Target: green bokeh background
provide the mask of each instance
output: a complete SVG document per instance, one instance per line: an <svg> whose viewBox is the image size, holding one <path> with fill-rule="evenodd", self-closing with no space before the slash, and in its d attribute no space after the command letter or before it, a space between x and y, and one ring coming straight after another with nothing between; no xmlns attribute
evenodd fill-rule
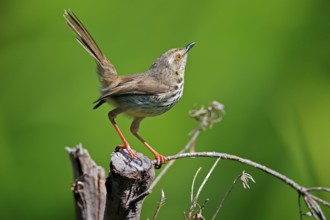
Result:
<svg viewBox="0 0 330 220"><path fill-rule="evenodd" d="M70 188L72 177L70 162L64 147L83 143L97 163L107 168L110 153L120 140L107 120L108 105L93 112L91 103L98 97L98 84L93 60L75 41L62 16L63 9L71 8L89 29L103 51L116 66L120 74L144 72L159 55L170 48L183 46L193 41L198 42L190 53L186 70L185 91L181 102L165 115L147 119L142 123L141 133L157 150L165 155L172 155L179 151L189 139L188 133L198 124L188 117L187 111L195 105L206 105L213 100L218 100L226 106L226 114L222 123L202 133L196 144L197 151L216 151L236 154L264 164L290 177L305 186L330 186L329 168L330 164L330 1L312 0L190 1L186 0L148 1L54 1L23 0L2 2L0 9L0 96L2 103L0 110L0 219L74 219L73 197ZM248 191L238 185L224 205L218 219L298 219L297 193L279 181L252 168L229 161L221 161L201 194L200 202L210 198L203 215L209 220L222 197L236 176L243 170L251 174L256 181ZM157 186L145 202L141 220L151 218L162 188L166 195L166 202L160 213L159 219L182 219L184 211L188 210L192 178L199 167L204 167L196 183L200 184L214 160L210 159L187 159L178 161ZM135 149L149 155L145 148L129 133L130 119L120 116L118 123ZM330 195L320 194L324 198L330 200ZM324 208L326 215L330 217L329 209Z"/></svg>

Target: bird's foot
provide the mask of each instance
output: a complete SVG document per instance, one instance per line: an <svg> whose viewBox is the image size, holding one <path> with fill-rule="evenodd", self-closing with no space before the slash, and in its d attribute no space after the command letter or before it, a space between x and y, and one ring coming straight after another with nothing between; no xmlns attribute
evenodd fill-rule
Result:
<svg viewBox="0 0 330 220"><path fill-rule="evenodd" d="M160 169L163 163L164 164L166 163L166 159L163 155L156 153L158 154L154 154L156 160L155 167L156 169Z"/></svg>
<svg viewBox="0 0 330 220"><path fill-rule="evenodd" d="M125 149L130 156L134 159L135 158L139 158L138 154L129 146L122 145L118 145L120 146L117 146L115 150L118 151L122 149Z"/></svg>

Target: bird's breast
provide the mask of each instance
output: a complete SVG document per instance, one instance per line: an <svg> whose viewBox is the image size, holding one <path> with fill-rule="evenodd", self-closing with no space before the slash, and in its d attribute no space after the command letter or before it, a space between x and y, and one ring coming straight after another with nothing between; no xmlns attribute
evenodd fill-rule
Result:
<svg viewBox="0 0 330 220"><path fill-rule="evenodd" d="M114 105L125 109L125 113L133 117L147 117L156 116L164 113L170 109L179 101L182 96L183 92L183 82L180 84L175 86L170 90L164 93L148 95L146 94L126 94L112 97L107 101Z"/></svg>

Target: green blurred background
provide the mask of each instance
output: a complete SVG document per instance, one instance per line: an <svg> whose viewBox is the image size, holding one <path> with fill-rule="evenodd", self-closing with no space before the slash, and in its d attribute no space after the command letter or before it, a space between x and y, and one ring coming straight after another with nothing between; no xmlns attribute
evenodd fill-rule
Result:
<svg viewBox="0 0 330 220"><path fill-rule="evenodd" d="M1 34L0 39L0 95L2 102L0 110L0 219L74 219L73 197L70 188L72 177L70 162L64 146L73 147L80 143L87 148L97 163L108 169L109 156L116 145L121 143L107 119L108 105L93 112L91 103L98 97L98 83L92 58L82 49L65 23L62 15L64 9L71 8L88 28L104 52L115 65L120 74L125 74L145 71L160 54L173 47L181 47L193 41L198 42L190 53L186 70L185 91L182 100L171 111L159 117L146 119L141 125L141 134L163 155L172 155L179 151L189 139L188 133L198 124L188 117L187 112L195 105L206 105L215 99L225 104L226 114L222 123L201 134L196 147L198 151L216 151L236 154L264 164L290 177L305 186L330 186L329 168L330 164L330 5L328 0L263 0L205 1L172 0L162 1L54 1L22 0L2 2L0 9ZM204 214L207 219L211 218L220 200L236 176L243 170L251 174L257 182L248 190L244 190L241 185L237 186L225 204L219 215L219 219L298 219L297 193L279 181L254 169L229 161L220 161L201 196L200 203L209 198ZM199 184L215 160L209 159L187 159L178 161L157 186L145 202L141 219L152 218L162 188L166 195L166 202L160 213L159 219L181 219L189 207L190 187L194 175L199 166L204 167L196 183ZM135 149L150 156L149 152L129 133L130 119L120 116L118 123ZM324 198L330 200L330 195L320 194ZM330 216L329 209L324 208L326 215Z"/></svg>

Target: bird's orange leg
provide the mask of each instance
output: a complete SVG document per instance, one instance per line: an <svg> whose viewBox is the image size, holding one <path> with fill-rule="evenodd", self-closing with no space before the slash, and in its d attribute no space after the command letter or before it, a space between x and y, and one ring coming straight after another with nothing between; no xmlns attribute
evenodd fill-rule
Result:
<svg viewBox="0 0 330 220"><path fill-rule="evenodd" d="M108 117L122 141L124 145L118 146L116 147L119 148L124 148L128 152L130 156L134 158L138 158L138 156L136 152L132 149L122 133L117 124L115 121L116 116L122 112L119 108L113 110L108 113Z"/></svg>
<svg viewBox="0 0 330 220"><path fill-rule="evenodd" d="M152 153L155 157L156 161L156 168L160 169L161 165L166 163L166 160L164 156L160 154L151 147L137 132L138 132L139 126L140 123L143 118L135 118L132 123L130 129L133 135L139 139Z"/></svg>

